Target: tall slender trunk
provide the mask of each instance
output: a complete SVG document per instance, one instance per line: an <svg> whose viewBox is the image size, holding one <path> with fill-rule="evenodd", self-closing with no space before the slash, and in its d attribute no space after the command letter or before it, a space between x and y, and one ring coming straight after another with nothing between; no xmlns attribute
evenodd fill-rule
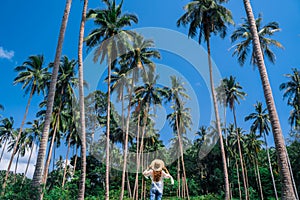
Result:
<svg viewBox="0 0 300 200"><path fill-rule="evenodd" d="M186 180L184 176L182 176L182 188L183 198L185 199L187 196L188 198L190 197L186 195Z"/></svg>
<svg viewBox="0 0 300 200"><path fill-rule="evenodd" d="M86 12L88 4L88 0L84 0L84 3L82 13L79 35L78 53L78 57L79 79L79 93L80 115L80 119L81 141L81 172L79 188L78 195L78 200L83 200L84 198L85 191L86 169L86 134L85 115L84 98L84 94L83 65L83 57L82 53L83 47L83 41L85 26L86 16Z"/></svg>
<svg viewBox="0 0 300 200"><path fill-rule="evenodd" d="M181 180L180 175L180 160L178 157L177 164L177 179L178 183L177 196L179 198L181 198L181 192L179 191L181 191L180 187L181 189L180 184Z"/></svg>
<svg viewBox="0 0 300 200"><path fill-rule="evenodd" d="M69 137L68 141L68 145L66 155L65 159L66 158L64 170L62 184L62 189L64 187L66 176L67 169L68 159L70 147L70 138L72 137Z"/></svg>
<svg viewBox="0 0 300 200"><path fill-rule="evenodd" d="M259 184L257 171L256 164L257 163L253 160L250 160L254 163L252 163L254 168L254 172L256 184L259 191L260 192L261 192L260 189L259 185L260 186Z"/></svg>
<svg viewBox="0 0 300 200"><path fill-rule="evenodd" d="M257 172L257 176L259 188L261 199L262 200L264 199L262 186L261 181L260 173L258 163L257 158L255 158L255 163L254 164Z"/></svg>
<svg viewBox="0 0 300 200"><path fill-rule="evenodd" d="M249 191L248 187L249 189L249 184L248 175L247 166L245 160L245 158L243 161L243 165L245 173L246 183L247 191L248 199L250 199Z"/></svg>
<svg viewBox="0 0 300 200"><path fill-rule="evenodd" d="M48 172L51 160L52 154L55 138L56 136L58 123L56 123L54 128L52 137L49 149L48 156L48 157L45 164L44 173L42 181L43 184L46 185L48 174ZM53 169L54 171L54 168Z"/></svg>
<svg viewBox="0 0 300 200"><path fill-rule="evenodd" d="M138 176L139 170L138 165L139 149L139 142L140 126L140 112L138 115L137 128L138 129L137 132L136 142L137 140L136 149L136 166L137 166L136 170L135 185L134 184L133 198L135 198L137 193L138 193Z"/></svg>
<svg viewBox="0 0 300 200"><path fill-rule="evenodd" d="M16 179L16 176L18 165L20 153L20 151L18 151L17 156L17 160L16 161L14 175Z"/></svg>
<svg viewBox="0 0 300 200"><path fill-rule="evenodd" d="M36 145L32 144L32 146L30 150L30 154L27 162L26 168L24 174L24 176L22 182L23 183L26 177L26 176L28 169L31 159L33 151L34 146Z"/></svg>
<svg viewBox="0 0 300 200"><path fill-rule="evenodd" d="M142 132L141 143L138 150L139 153L136 155L138 155L137 160L137 167L136 184L136 194L135 192L136 196L136 199L138 199L138 173L140 169L141 163L141 155L143 154L144 142L144 138L146 130L147 120L148 115L147 115L149 111L149 103L146 103L146 107L144 113L143 124L144 122ZM138 145L137 146L138 148Z"/></svg>
<svg viewBox="0 0 300 200"><path fill-rule="evenodd" d="M47 145L51 120L54 101L55 92L57 80L58 72L62 50L63 43L67 24L71 6L72 0L66 0L66 4L62 21L58 40L55 57L54 64L49 91L47 101L47 105L44 127L42 135L39 149L34 173L32 182L33 190L38 192L35 195L35 199L40 199L41 195L40 196L42 188L39 186L41 186L42 180L43 168Z"/></svg>
<svg viewBox="0 0 300 200"><path fill-rule="evenodd" d="M188 200L190 199L189 194L188 185L186 179L186 173L184 161L183 149L181 135L181 126L178 122L178 116L176 113L176 124L178 140L179 140L180 154L182 164L183 172L183 176L184 176L183 178L184 180L182 184L183 184L185 188L186 186L186 190L183 191L187 191L183 194L187 194L187 196Z"/></svg>
<svg viewBox="0 0 300 200"><path fill-rule="evenodd" d="M0 162L1 162L4 152L5 151L8 140L9 139L6 139L1 153Z"/></svg>
<svg viewBox="0 0 300 200"><path fill-rule="evenodd" d="M125 176L127 164L127 160L128 142L129 128L130 118L131 106L130 106L132 98L132 92L134 87L134 83L133 78L132 76L132 80L131 87L129 93L129 100L127 110L126 127L125 137L124 148L123 156L124 158L123 164L122 179L121 187L120 200L122 200L124 195L125 180ZM122 93L122 99L123 97L124 99L123 95ZM122 103L122 107L123 107L123 103ZM122 108L122 113L123 111L123 109ZM123 102L123 98L122 100L122 102ZM123 118L122 121L123 123ZM130 186L129 187L130 189Z"/></svg>
<svg viewBox="0 0 300 200"><path fill-rule="evenodd" d="M239 158L242 172L243 184L245 192L245 199L248 200L249 198L247 185L246 181L246 177L245 172L242 152L241 148L240 139L240 135L239 135L237 123L236 116L235 105L232 110L233 112L235 128L236 133L237 137L237 141L239 154Z"/></svg>
<svg viewBox="0 0 300 200"><path fill-rule="evenodd" d="M78 148L79 148L77 144L76 146L76 150L74 162L74 167L73 174L75 175L76 168L77 164L78 154Z"/></svg>
<svg viewBox="0 0 300 200"><path fill-rule="evenodd" d="M239 196L240 200L242 200L242 195L240 183L239 173L239 169L237 161L237 157L235 163L236 167L236 171L238 180L238 184Z"/></svg>
<svg viewBox="0 0 300 200"><path fill-rule="evenodd" d="M264 134L264 140L266 148L268 163L271 176L273 185L274 192L276 200L278 200L278 198L276 186L275 180L274 178L273 171L272 167L271 162L269 151L267 143L266 135L264 132L263 136Z"/></svg>
<svg viewBox="0 0 300 200"><path fill-rule="evenodd" d="M227 120L226 111L226 105L222 106L224 107L224 133L225 141L225 145L228 146L228 140L227 129L227 125L226 118ZM230 156L227 156L227 167L231 166L230 165Z"/></svg>
<svg viewBox="0 0 300 200"><path fill-rule="evenodd" d="M291 177L291 173L289 168L287 159L288 155L285 149L285 142L283 138L282 131L279 120L274 101L273 96L266 69L258 35L255 20L250 2L250 0L243 0L244 5L248 20L250 25L250 29L253 39L253 46L254 54L256 55L256 59L259 72L262 83L263 90L272 128L272 130L274 137L275 145L281 173L281 183L282 199L289 200L293 200L297 198L294 192Z"/></svg>
<svg viewBox="0 0 300 200"><path fill-rule="evenodd" d="M111 79L111 67L112 63L110 59L108 61L108 70L107 87L108 88L107 95L107 114L106 131L106 187L105 196L105 200L109 200L109 182L110 160L109 161L110 155L110 151L109 147L110 141L110 95L111 91L110 87Z"/></svg>
<svg viewBox="0 0 300 200"><path fill-rule="evenodd" d="M126 174L127 188L130 200L131 198L132 200L132 192L130 184L128 171L126 171Z"/></svg>
<svg viewBox="0 0 300 200"><path fill-rule="evenodd" d="M56 169L55 168L56 153L56 144L57 146L56 141L54 141L54 145L53 143L54 147L53 153L52 166L52 170ZM49 162L49 167L47 168L50 168L50 164ZM55 140L55 137L54 139ZM47 171L48 173L48 170Z"/></svg>
<svg viewBox="0 0 300 200"><path fill-rule="evenodd" d="M212 96L213 100L213 104L215 113L216 126L219 136L222 159L223 165L224 178L225 188L225 200L229 200L230 198L230 189L229 184L228 173L226 157L223 139L220 123L219 113L218 108L215 90L214 86L213 73L211 58L210 42L209 37L209 33L206 33L207 43L208 60L209 66L210 83Z"/></svg>
<svg viewBox="0 0 300 200"><path fill-rule="evenodd" d="M21 124L16 140L14 144L14 147L11 156L6 173L5 177L3 181L2 188L1 196L3 196L5 192L6 184L9 174L10 170L13 160L18 148L20 137L21 139L22 130L24 126L27 116L30 104L33 94L35 90L35 86L33 86L31 90L29 98L26 106L25 113L22 120Z"/></svg>
<svg viewBox="0 0 300 200"><path fill-rule="evenodd" d="M292 181L295 194L297 200L299 200L299 198L296 185L295 182L292 169L291 166L289 157L287 157L289 167L291 174ZM287 149L286 150L287 152Z"/></svg>

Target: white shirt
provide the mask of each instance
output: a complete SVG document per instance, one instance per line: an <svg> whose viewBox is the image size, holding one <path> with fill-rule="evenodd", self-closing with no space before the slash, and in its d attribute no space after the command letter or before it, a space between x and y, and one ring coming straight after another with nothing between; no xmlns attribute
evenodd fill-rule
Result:
<svg viewBox="0 0 300 200"><path fill-rule="evenodd" d="M160 178L158 182L154 182L153 179L153 170L151 169L149 170L145 170L143 173L143 174L145 177L149 177L149 175L151 179L153 184L155 184L155 187L159 188L160 191L163 191L163 180L166 178L171 178L171 184L175 183L174 182L173 177L169 174L165 173L162 169L162 173Z"/></svg>

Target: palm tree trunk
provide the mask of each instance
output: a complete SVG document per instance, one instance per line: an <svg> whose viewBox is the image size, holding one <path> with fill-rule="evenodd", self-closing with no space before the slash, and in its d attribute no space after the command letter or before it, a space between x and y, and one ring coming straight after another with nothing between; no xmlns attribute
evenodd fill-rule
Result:
<svg viewBox="0 0 300 200"><path fill-rule="evenodd" d="M141 179L141 194L140 198L142 199L143 198L144 184L144 176L142 176ZM142 150L141 157L141 162L140 160L141 164L141 172L143 172L143 159L144 153Z"/></svg>
<svg viewBox="0 0 300 200"><path fill-rule="evenodd" d="M14 144L14 147L11 156L6 173L5 177L3 181L2 188L1 196L3 196L5 192L6 184L9 174L10 170L14 157L15 153L16 154L19 143L20 138L22 133L22 130L24 126L27 116L30 104L33 94L35 90L35 86L32 87L29 98L26 106L25 113L22 120L21 124L16 140Z"/></svg>
<svg viewBox="0 0 300 200"><path fill-rule="evenodd" d="M135 185L134 184L133 198L136 198L136 196L138 192L138 176L139 170L138 165L139 149L139 142L140 126L140 113L138 114L137 129L138 127L136 141L137 142L136 147L136 166L137 166L136 170Z"/></svg>
<svg viewBox="0 0 300 200"><path fill-rule="evenodd" d="M20 153L20 151L18 151L17 160L16 161L14 175L16 179L16 176L18 165Z"/></svg>
<svg viewBox="0 0 300 200"><path fill-rule="evenodd" d="M299 200L299 198L296 185L295 182L292 169L291 166L289 157L287 157L289 168L291 173L292 183L293 181L293 186L296 197L297 200ZM287 152L287 149L286 150Z"/></svg>
<svg viewBox="0 0 300 200"><path fill-rule="evenodd" d="M177 164L177 179L178 183L177 196L179 198L181 198L181 192L179 191L181 191L180 187L181 189L180 184L181 180L180 179L180 161L178 157Z"/></svg>
<svg viewBox="0 0 300 200"><path fill-rule="evenodd" d="M256 162L254 160L250 160L254 163L252 163L254 168L255 181L258 189L260 193L260 190L258 178L257 170L256 166Z"/></svg>
<svg viewBox="0 0 300 200"><path fill-rule="evenodd" d="M264 94L270 118L270 120L274 137L275 145L280 168L281 172L282 199L288 200L292 200L296 199L291 178L291 173L289 168L287 159L288 155L285 149L285 143L283 138L281 126L280 125L278 116L275 105L271 88L268 77L261 48L256 25L251 5L249 0L243 0L245 9L250 26L251 33L253 38L253 49L256 56L257 65L259 70L261 80Z"/></svg>
<svg viewBox="0 0 300 200"><path fill-rule="evenodd" d="M260 193L261 199L262 200L264 199L262 186L261 181L259 168L257 159L255 159L255 163L254 164L257 172L257 176Z"/></svg>
<svg viewBox="0 0 300 200"><path fill-rule="evenodd" d="M239 135L237 123L236 116L235 105L232 110L233 110L234 121L236 134L237 136L237 141L239 154L239 158L242 172L243 184L245 192L245 199L248 200L249 198L248 194L248 190L247 186L246 181L245 171L243 163L244 163L243 161L243 157L241 148L240 139L240 135Z"/></svg>
<svg viewBox="0 0 300 200"><path fill-rule="evenodd" d="M46 185L48 173L49 168L51 160L53 148L56 135L57 129L57 124L56 122L54 129L54 130L51 141L49 148L48 156L45 164L44 173L42 181L43 184ZM54 171L54 168L53 169Z"/></svg>
<svg viewBox="0 0 300 200"><path fill-rule="evenodd" d="M52 171L53 170L55 169L55 165L56 155L56 147L57 145L55 140L53 145L54 145L53 155L52 164L53 169L52 167ZM50 162L49 165L50 167Z"/></svg>
<svg viewBox="0 0 300 200"><path fill-rule="evenodd" d="M222 106L224 107L224 131L225 143L227 147L228 145L228 138L227 131L227 127L226 118L227 120L226 111L226 105ZM227 167L231 166L230 165L230 159L229 161L230 157L228 156L227 156Z"/></svg>
<svg viewBox="0 0 300 200"><path fill-rule="evenodd" d="M132 77L132 81L130 90L129 95L129 99L127 111L126 126L125 138L124 147L123 157L124 157L123 165L122 176L121 191L120 196L120 200L122 200L124 195L125 180L125 176L127 163L127 159L128 143L129 128L130 118L131 107L130 105L132 98L132 93L134 86L134 82ZM122 100L122 107L123 105L123 99ZM122 98L123 98L123 94L122 93ZM122 111L123 113L123 108ZM123 118L122 121L123 123ZM130 189L130 186L129 187Z"/></svg>
<svg viewBox="0 0 300 200"><path fill-rule="evenodd" d="M248 175L247 166L245 160L245 158L243 161L243 165L245 173L246 183L247 191L248 199L250 199L249 191L248 187L249 189L249 184Z"/></svg>
<svg viewBox="0 0 300 200"><path fill-rule="evenodd" d="M143 124L144 122L142 132L141 143L139 147L137 144L138 151L137 156L138 154L137 161L137 171L135 183L136 183L136 194L135 192L136 196L135 196L137 200L138 198L138 173L140 169L141 163L141 155L143 154L144 138L145 133L146 129L147 119L147 115L149 111L149 103L146 102L146 107L144 113Z"/></svg>
<svg viewBox="0 0 300 200"><path fill-rule="evenodd" d="M76 152L74 162L74 167L73 174L75 175L76 168L78 155L78 148L79 148L77 144L76 147Z"/></svg>
<svg viewBox="0 0 300 200"><path fill-rule="evenodd" d="M183 170L184 181L183 183L185 188L186 186L186 191L185 189L187 196L188 200L190 199L189 194L188 185L186 179L186 173L184 161L183 149L181 135L180 136L181 128L181 127L178 122L178 116L176 113L176 122L177 134L179 142L180 151L181 157L182 166Z"/></svg>
<svg viewBox="0 0 300 200"><path fill-rule="evenodd" d="M5 142L1 153L0 162L1 162L5 149L8 141L9 140L5 140Z"/></svg>
<svg viewBox="0 0 300 200"><path fill-rule="evenodd" d="M39 149L34 173L32 182L33 190L38 191L36 197L35 195L35 199L40 199L41 197L41 187L43 171L44 158L45 158L47 143L48 141L49 131L51 120L54 101L58 72L62 50L63 43L67 24L71 6L72 0L66 0L66 4L62 21L58 40L55 57L54 64L49 91L47 101L47 105L45 121Z"/></svg>
<svg viewBox="0 0 300 200"><path fill-rule="evenodd" d="M240 183L239 173L239 169L237 161L237 158L235 162L236 168L236 169L238 181L239 196L240 200L242 200L242 195Z"/></svg>
<svg viewBox="0 0 300 200"><path fill-rule="evenodd" d="M273 171L272 167L271 162L269 151L267 143L266 135L264 132L264 139L266 147L267 156L269 168L272 180L274 192L276 200L278 200L277 190L276 188L276 184L274 178Z"/></svg>
<svg viewBox="0 0 300 200"><path fill-rule="evenodd" d="M66 177L67 168L68 160L68 156L70 148L70 138L69 136L68 142L68 146L66 154L66 158L64 170L62 184L62 188L64 188L65 181Z"/></svg>
<svg viewBox="0 0 300 200"><path fill-rule="evenodd" d="M128 171L126 171L126 174L127 188L130 200L131 198L132 200L132 192L130 184Z"/></svg>
<svg viewBox="0 0 300 200"><path fill-rule="evenodd" d="M82 13L79 35L78 54L79 79L79 94L80 114L80 121L81 141L81 174L79 187L78 196L77 200L82 200L84 199L85 189L86 169L86 134L85 117L84 96L83 65L83 57L82 53L83 45L83 41L85 26L86 16L86 12L88 4L88 0L84 0L84 3Z"/></svg>
<svg viewBox="0 0 300 200"><path fill-rule="evenodd" d="M187 195L186 194L186 186L185 188L186 184L186 181L184 176L182 176L182 188L183 198L185 199Z"/></svg>
<svg viewBox="0 0 300 200"><path fill-rule="evenodd" d="M149 110L149 105L147 102L146 111L144 114L144 123L142 132L141 143L139 152L139 156L138 160L139 158L138 164L139 162L139 169L141 166L141 170L143 173L144 155L144 139L146 131L147 121L148 114ZM143 196L143 181L144 177L142 176L141 193L141 199Z"/></svg>
<svg viewBox="0 0 300 200"><path fill-rule="evenodd" d="M105 196L105 200L109 200L109 182L110 162L109 157L110 159L110 150L109 146L110 142L110 95L111 91L110 87L111 79L111 67L112 63L110 59L108 61L108 70L107 87L108 88L107 95L107 112L106 137L106 187Z"/></svg>
<svg viewBox="0 0 300 200"><path fill-rule="evenodd" d="M31 159L33 151L34 145L33 143L30 151L30 153L27 163L26 168L24 174L23 181L22 182L25 180L28 169Z"/></svg>
<svg viewBox="0 0 300 200"><path fill-rule="evenodd" d="M220 120L219 115L217 102L215 90L214 86L213 73L211 58L210 43L209 37L209 33L206 33L207 43L208 61L209 65L210 83L212 96L213 100L213 104L215 113L216 125L220 140L220 145L222 157L223 165L224 178L225 188L225 200L229 200L230 198L230 192L228 174L226 156L224 146L223 138L220 124Z"/></svg>

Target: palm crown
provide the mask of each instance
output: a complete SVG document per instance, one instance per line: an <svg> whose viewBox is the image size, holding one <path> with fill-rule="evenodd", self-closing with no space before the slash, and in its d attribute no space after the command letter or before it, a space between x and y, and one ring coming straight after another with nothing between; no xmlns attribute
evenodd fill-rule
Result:
<svg viewBox="0 0 300 200"><path fill-rule="evenodd" d="M193 38L197 36L197 31L199 28L199 35L198 42L201 43L202 38L203 34L205 36L204 40L207 41L209 38L211 33L220 34L221 38L224 38L226 35L227 28L226 24L233 24L232 15L230 11L213 0L194 0L186 5L184 8L187 12L181 16L177 22L177 26L190 24L188 32L188 36Z"/></svg>
<svg viewBox="0 0 300 200"><path fill-rule="evenodd" d="M255 111L256 112L252 113L246 117L245 116L245 121L252 120L254 120L251 126L251 131L255 133L258 130L261 137L264 132L265 134L266 132L267 136L270 130L270 121L267 109L266 108L264 109L261 102L257 102L255 106Z"/></svg>
<svg viewBox="0 0 300 200"><path fill-rule="evenodd" d="M90 48L98 46L95 53L94 57L94 61L97 61L100 56L101 56L100 62L102 63L106 56L111 56L113 62L117 57L119 51L123 51L127 47L124 43L127 37L131 37L130 36L129 32L122 29L127 26L131 26L132 22L137 23L139 19L135 15L131 14L122 14L122 7L123 1L117 6L115 0L111 1L112 0L104 0L103 2L107 5L107 9L99 10L101 9L94 9L96 10L91 9L87 14L87 19L94 19L94 23L100 27L93 30L85 39L87 46ZM111 38L115 36L117 38Z"/></svg>
<svg viewBox="0 0 300 200"><path fill-rule="evenodd" d="M258 34L262 51L264 55L268 58L271 63L275 63L276 57L270 47L273 46L280 47L278 48L283 48L282 44L279 42L273 39L269 38L271 36L275 33L279 31L280 31L279 24L276 22L271 22L267 24L264 26L262 26L262 18L261 13L258 18L256 20L256 25L258 32ZM231 37L232 42L234 42L240 39L241 39L241 42L233 46L234 49L233 56L235 55L238 57L238 61L240 65L244 65L245 61L250 50L252 50L252 46L251 48L253 37L251 33L250 25L247 19L243 17L244 23L239 26L233 33ZM257 64L255 57L254 51L252 51L252 53L250 63L254 65L258 65Z"/></svg>

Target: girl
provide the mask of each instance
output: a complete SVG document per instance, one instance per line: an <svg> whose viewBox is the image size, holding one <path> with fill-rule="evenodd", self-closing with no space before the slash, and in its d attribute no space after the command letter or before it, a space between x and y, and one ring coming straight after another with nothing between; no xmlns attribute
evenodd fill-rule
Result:
<svg viewBox="0 0 300 200"><path fill-rule="evenodd" d="M150 200L156 200L154 199L160 200L162 199L163 189L163 182L164 178L170 178L171 180L171 184L174 184L174 182L173 178L169 173L162 160L156 159L154 160L153 160L151 164L143 173L143 174L146 178L150 176L150 177L152 181L150 192Z"/></svg>

